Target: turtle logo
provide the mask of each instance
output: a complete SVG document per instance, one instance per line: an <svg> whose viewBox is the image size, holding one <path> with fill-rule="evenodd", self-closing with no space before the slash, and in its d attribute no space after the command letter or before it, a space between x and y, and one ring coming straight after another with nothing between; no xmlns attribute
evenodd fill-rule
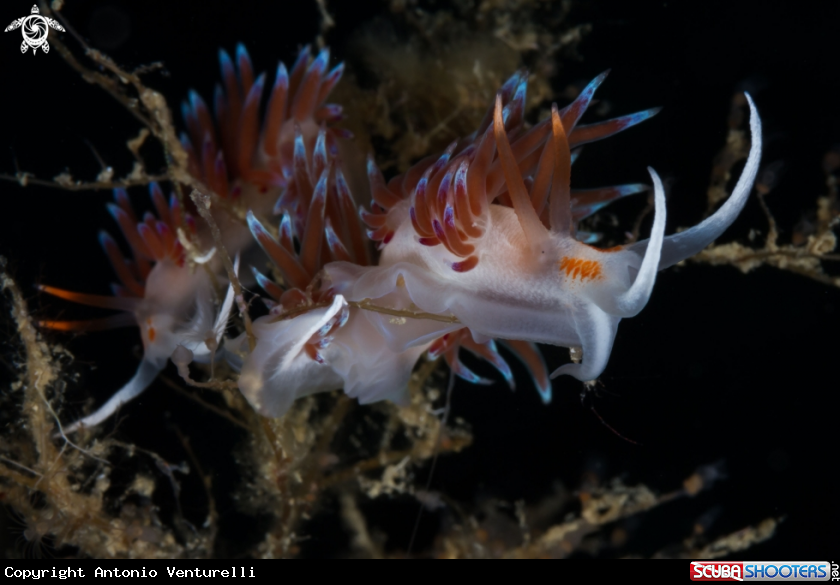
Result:
<svg viewBox="0 0 840 585"><path fill-rule="evenodd" d="M49 26L58 31L64 32L65 30L56 20L40 15L38 7L34 5L29 16L23 17L15 20L3 31L6 32L22 27L23 42L21 45L21 52L25 53L30 46L33 50L34 55L39 47L47 54L50 48L47 39Z"/></svg>

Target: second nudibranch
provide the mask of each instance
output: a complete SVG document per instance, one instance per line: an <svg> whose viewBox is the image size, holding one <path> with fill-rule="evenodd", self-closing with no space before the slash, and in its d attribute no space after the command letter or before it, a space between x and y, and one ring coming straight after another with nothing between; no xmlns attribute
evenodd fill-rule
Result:
<svg viewBox="0 0 840 585"><path fill-rule="evenodd" d="M236 65L224 49L219 54L224 87L217 86L214 102L215 118L199 95L193 91L182 109L188 132L181 136L191 174L224 203L212 208L227 253L237 257L256 247L247 228L235 217L246 212L270 213L279 198L290 217L289 233L302 233L311 197L308 162L318 174L338 152L337 139L347 132L330 127L341 118L341 107L325 102L342 75L343 64L328 71L329 52L326 48L313 58L304 46L290 71L280 62L261 124L259 115L266 75L255 76L248 53L240 43L236 51ZM234 297L230 285L225 293L215 287L228 281L206 225L194 223L188 213L191 202L166 201L157 185L149 187L157 216L149 212L138 222L125 190L115 190L116 202L109 207L131 249L131 257L124 258L114 240L104 233L99 238L120 281L112 297L74 292L48 286L40 287L43 292L74 302L123 312L117 315L91 321L41 321L42 327L66 331L88 331L135 325L140 328L144 354L134 376L95 412L63 429L67 432L101 423L125 403L142 393L155 379L177 348L179 365L190 361L205 362L213 360L221 344ZM178 237L179 229L182 236L192 240L199 256L189 259ZM353 249L360 249L361 231Z"/></svg>
<svg viewBox="0 0 840 585"><path fill-rule="evenodd" d="M196 361L206 362L212 359L221 342L233 299L231 287L221 303L213 283L211 263L189 267L186 252L176 235L180 228L195 237L195 224L190 216L183 216L174 193L167 204L158 185L151 184L150 194L158 215L147 213L139 222L125 190L115 189L115 202L109 205L110 212L119 225L131 250L131 258L124 257L113 239L104 231L100 233L100 241L119 279L119 283L112 286L113 296L80 293L49 286L39 287L44 292L80 304L121 311L118 315L87 321L40 321L41 327L65 331L89 331L135 325L139 327L143 346L143 356L134 376L105 403L93 413L64 428L64 432L72 432L82 426L94 426L108 418L123 404L138 396L153 382L177 347L182 346L190 350Z"/></svg>

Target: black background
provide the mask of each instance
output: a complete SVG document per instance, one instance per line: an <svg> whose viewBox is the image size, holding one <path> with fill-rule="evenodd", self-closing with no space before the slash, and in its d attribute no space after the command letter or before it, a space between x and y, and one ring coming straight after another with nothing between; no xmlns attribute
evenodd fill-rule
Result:
<svg viewBox="0 0 840 585"><path fill-rule="evenodd" d="M837 500L837 332L840 325L840 290L767 267L745 275L732 268L691 265L662 272L646 310L620 325L610 364L601 379L606 392L595 403L603 418L640 446L620 440L579 403L580 384L568 378L555 381L553 404L544 407L525 381L513 395L504 387L456 386L453 414L471 422L476 442L467 452L440 460L433 486L469 506L484 496L535 502L552 491L553 481L576 487L586 472L671 491L699 465L725 460L728 479L695 499L677 502L647 515L627 552L649 554L688 535L696 518L710 511L717 516L710 532L722 535L770 517L786 517L775 538L743 555L753 559L821 559L836 555L840 523ZM668 205L669 230L695 223L703 212L712 158L725 141L730 98L739 88L750 87L763 119L766 139L764 161L783 160L786 171L768 200L786 239L800 217L825 191L821 157L840 139L840 74L836 36L840 3L674 2L579 1L570 21L594 25L580 47L581 61L563 63L553 81L557 89L613 68L599 94L618 115L660 105L665 110L640 127L588 149L576 169L573 185L593 186L646 180L647 164L674 181ZM244 40L259 72L292 60L299 46L312 41L319 31L315 2L90 2L69 0L63 14L85 38L128 67L163 60L169 75L146 79L176 105L191 87L208 97L218 76L216 52ZM0 80L3 124L0 133L0 172L14 172L15 164L46 179L70 168L77 178L92 178L100 169L85 140L122 176L131 166L123 144L139 130L135 122L109 95L83 81L56 53L19 54L20 34L0 34ZM69 289L105 293L113 276L95 238L99 228L114 229L104 205L111 193L50 190L0 182L0 254L7 256L34 309L53 315L67 306L37 296L31 286L40 281ZM158 383L126 411L120 434L175 461L185 459L172 424L186 433L221 490L237 483L229 453L237 436L214 431L222 423ZM137 330L122 330L68 339L89 387L101 401L136 367ZM338 26L330 38L335 62L353 31L383 10L381 2L331 2ZM416 508L409 502L371 504L372 523L390 535L392 547L404 548ZM332 532L341 530L337 521L315 525L310 555L332 555L340 551ZM756 201L751 201L727 237L743 239L750 228L766 229ZM8 1L0 9L0 25L29 13L29 2ZM229 502L221 502L222 523L245 522ZM632 213L638 208L622 202L614 211ZM549 365L560 360L558 350L548 350ZM140 189L134 201L146 201Z"/></svg>

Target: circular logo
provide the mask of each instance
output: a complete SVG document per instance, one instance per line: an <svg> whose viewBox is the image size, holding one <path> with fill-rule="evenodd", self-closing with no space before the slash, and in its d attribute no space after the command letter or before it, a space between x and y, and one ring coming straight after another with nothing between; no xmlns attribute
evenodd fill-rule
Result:
<svg viewBox="0 0 840 585"><path fill-rule="evenodd" d="M39 47L47 39L48 29L46 19L42 16L33 14L25 18L22 27L23 38L28 45L35 48Z"/></svg>

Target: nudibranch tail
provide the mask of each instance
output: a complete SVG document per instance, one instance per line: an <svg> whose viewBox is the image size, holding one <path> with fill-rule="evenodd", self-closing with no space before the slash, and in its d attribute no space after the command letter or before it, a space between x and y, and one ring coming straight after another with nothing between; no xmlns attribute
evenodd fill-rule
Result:
<svg viewBox="0 0 840 585"><path fill-rule="evenodd" d="M153 360L142 359L134 376L118 391L93 413L63 428L65 433L71 433L83 427L93 427L110 418L124 404L137 397L149 387L166 364L165 360Z"/></svg>

